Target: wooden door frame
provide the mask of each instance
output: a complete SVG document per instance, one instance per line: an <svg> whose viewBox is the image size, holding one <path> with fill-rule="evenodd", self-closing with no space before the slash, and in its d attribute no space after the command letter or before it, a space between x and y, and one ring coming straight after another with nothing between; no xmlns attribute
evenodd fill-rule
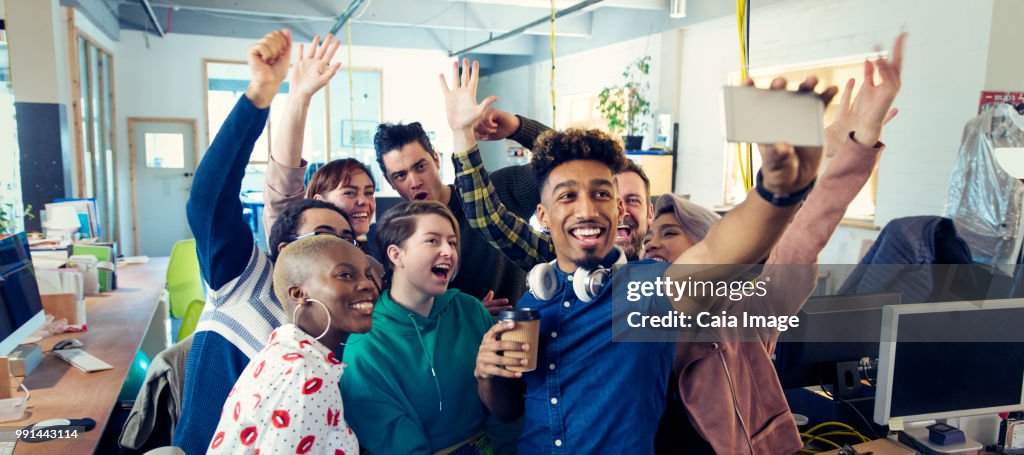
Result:
<svg viewBox="0 0 1024 455"><path fill-rule="evenodd" d="M137 157L137 146L134 135L136 122L145 123L181 123L190 125L192 129L194 149L194 168L198 167L200 157L199 146L199 140L197 134L197 119L193 118L170 118L148 117L127 117L127 129L129 149L130 180L132 191L132 217L133 255L138 255L140 250L138 218L137 171L136 167Z"/></svg>

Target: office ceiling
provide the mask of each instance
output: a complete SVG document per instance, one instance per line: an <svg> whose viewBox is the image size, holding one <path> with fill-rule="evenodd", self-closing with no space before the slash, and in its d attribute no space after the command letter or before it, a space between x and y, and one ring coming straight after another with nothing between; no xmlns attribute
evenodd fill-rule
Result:
<svg viewBox="0 0 1024 455"><path fill-rule="evenodd" d="M434 48L455 52L534 21L551 16L550 0L364 0L353 16L353 44L395 47ZM326 34L339 16L348 8L350 0L148 0L162 29L171 33L182 33L256 38L274 28L289 27L300 37L307 39L316 34ZM633 14L656 14L667 19L669 0L603 0L574 14L559 18L555 25L558 38L587 39L594 35L594 14L613 14L627 20ZM478 54L525 56L534 54L538 39L547 42L551 26L546 23L529 29L521 35L496 42L476 50ZM116 10L120 29L155 31L141 0L102 0ZM568 8L583 0L555 0L556 9Z"/></svg>

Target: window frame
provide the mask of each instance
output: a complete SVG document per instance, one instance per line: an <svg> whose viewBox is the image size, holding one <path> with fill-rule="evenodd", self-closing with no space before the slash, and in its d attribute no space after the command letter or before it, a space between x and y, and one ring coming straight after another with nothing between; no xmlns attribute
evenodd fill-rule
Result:
<svg viewBox="0 0 1024 455"><path fill-rule="evenodd" d="M72 109L77 183L74 194L80 198L91 197L97 200L97 208L106 207L99 222L105 227L103 239L118 243L120 238L119 187L116 175L118 164L115 61L113 52L75 24L74 9L67 8L67 29L68 49L71 71ZM86 163L86 148L103 148L103 144L107 146L106 150L91 150L89 163ZM87 81L82 81L81 66L83 57L85 61ZM90 166L91 188L86 185L86 166ZM83 106L83 88L88 90L86 97L88 106ZM99 103L100 113L93 112L93 103ZM101 186L96 178L102 175L106 178ZM85 48L85 56L80 55L80 42ZM101 61L106 61L106 73L102 71ZM95 137L97 121L99 126L99 137ZM97 58L95 63L92 58L93 49ZM100 71L94 77L93 71ZM99 87L92 87L94 81ZM106 112L102 105L106 102ZM93 99L94 92L97 99Z"/></svg>
<svg viewBox="0 0 1024 455"><path fill-rule="evenodd" d="M206 143L209 148L212 134L210 126L209 91L209 64L226 64L247 65L247 62L239 60L205 58L202 60L204 113ZM323 136L325 141L325 163L334 160L334 154L331 131L331 124L330 83L322 89L324 108ZM384 73L382 68L370 67L351 67L351 71L374 72L379 73L380 95L380 104L381 122L384 117ZM268 148L267 153L268 161L258 160L250 160L248 165L264 165L268 163L271 151L273 130L272 120L268 118L267 125L265 129L267 136L266 140ZM335 77L347 77L344 73L349 72L349 67L341 67Z"/></svg>
<svg viewBox="0 0 1024 455"><path fill-rule="evenodd" d="M750 76L760 88L765 86L775 77L795 73L820 74L826 71L831 75L838 71L844 72L854 66L858 66L856 91L858 92L863 82L862 67L864 61L888 56L888 52L878 52L840 57L836 58L751 70ZM738 203L730 203L730 197L735 190L731 185L732 175L740 172L740 164L736 157L736 144L728 142L723 138L724 159L723 168L722 205L718 207L728 211ZM845 212L841 224L862 228L876 228L875 223L878 201L877 197L878 165L872 171L867 183L856 196L861 198L866 190L874 213L869 216L852 216ZM819 89L828 84L839 86L840 92L826 108L824 125L828 126L834 117L844 84L847 80L833 80L833 75L819 83ZM738 85L740 81L740 71L728 73L727 80L728 85ZM750 156L744 158L751 160L756 153L752 147ZM789 85L798 85L800 81L788 80ZM830 157L824 157L822 170ZM857 96L855 92L851 101Z"/></svg>

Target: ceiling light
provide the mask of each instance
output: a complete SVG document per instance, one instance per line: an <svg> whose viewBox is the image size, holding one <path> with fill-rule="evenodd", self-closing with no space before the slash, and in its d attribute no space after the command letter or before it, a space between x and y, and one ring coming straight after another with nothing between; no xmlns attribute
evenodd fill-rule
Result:
<svg viewBox="0 0 1024 455"><path fill-rule="evenodd" d="M684 18L686 15L686 0L671 0L670 11L670 18Z"/></svg>

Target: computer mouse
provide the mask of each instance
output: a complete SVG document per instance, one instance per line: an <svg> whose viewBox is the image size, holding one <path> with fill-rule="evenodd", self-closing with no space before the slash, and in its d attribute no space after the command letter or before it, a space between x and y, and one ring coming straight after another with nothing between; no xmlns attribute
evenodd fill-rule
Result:
<svg viewBox="0 0 1024 455"><path fill-rule="evenodd" d="M68 339L59 342L53 346L53 350L59 350L77 348L81 348L83 345L83 343L77 339Z"/></svg>

